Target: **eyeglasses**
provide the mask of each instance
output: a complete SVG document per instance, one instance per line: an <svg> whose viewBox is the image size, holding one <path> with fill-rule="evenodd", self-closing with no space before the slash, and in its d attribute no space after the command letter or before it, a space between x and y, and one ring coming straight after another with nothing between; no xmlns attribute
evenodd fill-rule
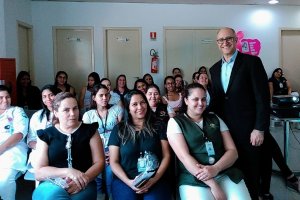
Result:
<svg viewBox="0 0 300 200"><path fill-rule="evenodd" d="M216 40L218 44L222 44L226 41L227 42L233 42L235 38L236 37L231 36L224 38L220 38Z"/></svg>

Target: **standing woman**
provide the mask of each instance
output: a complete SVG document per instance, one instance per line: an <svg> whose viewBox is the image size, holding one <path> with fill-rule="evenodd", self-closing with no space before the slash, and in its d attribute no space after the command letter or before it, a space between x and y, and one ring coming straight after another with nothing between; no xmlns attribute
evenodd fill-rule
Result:
<svg viewBox="0 0 300 200"><path fill-rule="evenodd" d="M95 109L88 111L84 114L82 119L84 123L90 124L96 122L98 123L98 131L103 142L105 152L106 160L105 175L106 189L107 194L110 196L111 192L112 172L109 163L109 153L107 144L113 127L121 121L123 113L123 108L119 105L110 106L108 103L110 98L110 94L108 88L102 84L94 85L94 89L92 94L92 98L95 104L96 104ZM97 178L97 190L102 189L102 178Z"/></svg>
<svg viewBox="0 0 300 200"><path fill-rule="evenodd" d="M37 110L42 108L41 101L40 91L38 87L34 86L31 85L30 73L29 75L29 73L25 71L20 71L17 77L17 106L21 107L25 109L32 110Z"/></svg>
<svg viewBox="0 0 300 200"><path fill-rule="evenodd" d="M33 200L50 199L96 199L97 194L96 189L96 184L94 180L99 173L103 170L104 164L104 156L102 143L97 130L98 124L85 124L79 121L79 111L78 104L75 98L71 93L64 92L57 94L53 103L53 110L55 118L54 125L44 130L38 130L37 151L37 158L35 166L35 176L36 180L41 182L35 190L33 194Z"/></svg>
<svg viewBox="0 0 300 200"><path fill-rule="evenodd" d="M237 150L226 125L219 117L214 114L205 112L206 106L206 93L204 87L196 82L187 86L184 100L187 107L186 112L171 118L168 123L167 135L171 146L179 160L177 167L178 169L178 181L180 198L186 200L196 199L215 200L236 199L251 200L250 195L242 178L242 174L237 168L230 168L238 158Z"/></svg>
<svg viewBox="0 0 300 200"><path fill-rule="evenodd" d="M24 173L26 170L27 150L27 146L25 142L25 138L27 134L29 121L23 109L19 107L15 107L11 106L11 101L10 92L8 88L4 85L0 85L0 195L3 200L14 200L16 191L16 183L15 181L20 173Z"/></svg>
<svg viewBox="0 0 300 200"><path fill-rule="evenodd" d="M124 104L125 108L124 115L124 121L115 126L111 134L109 142L110 158L110 163L114 174L114 178L112 184L112 196L114 200L134 200L138 199L157 200L171 200L171 194L164 175L170 162L170 152L168 142L166 136L166 125L152 116L150 107L144 94L139 91L133 90L126 95L124 99ZM139 159L146 151L151 152L158 158L160 165L156 172L157 173L142 186L138 188L134 186L134 179L139 174L137 164Z"/></svg>
<svg viewBox="0 0 300 200"><path fill-rule="evenodd" d="M55 78L55 84L54 82L55 87L59 88L62 92L69 92L75 96L76 95L74 87L73 87L69 84L67 83L68 79L68 76L66 72L64 71L58 71Z"/></svg>
<svg viewBox="0 0 300 200"><path fill-rule="evenodd" d="M162 101L165 105L166 104L172 108L176 113L179 112L182 105L182 95L181 93L177 93L176 90L175 85L175 81L174 77L170 76L168 76L164 79L165 95L166 96L162 96Z"/></svg>
<svg viewBox="0 0 300 200"><path fill-rule="evenodd" d="M116 80L116 87L113 91L113 92L118 94L120 97L123 102L123 100L125 95L130 91L127 86L126 77L124 74L122 74L118 76Z"/></svg>
<svg viewBox="0 0 300 200"><path fill-rule="evenodd" d="M153 84L153 85L148 86L146 91L146 95L149 105L151 109L154 113L157 118L160 119L166 123L167 123L170 117L174 117L175 115L175 113L171 107L167 105L160 102L160 100L161 100L159 87L157 85Z"/></svg>
<svg viewBox="0 0 300 200"><path fill-rule="evenodd" d="M91 109L92 99L91 97L92 95L94 85L100 84L100 78L98 73L94 72L93 72L88 75L88 82L87 86L84 86L81 90L80 96L79 99L79 103L80 109L82 112L82 114L90 109Z"/></svg>
<svg viewBox="0 0 300 200"><path fill-rule="evenodd" d="M43 109L39 110L33 114L31 118L30 117L29 131L27 137L27 143L28 147L34 150L36 149L37 135L37 130L41 129L45 129L51 126L52 126L53 114L53 109L52 104L54 100L56 93L57 95L61 91L53 85L46 85L42 88L41 92L43 107ZM34 152L36 151L32 151L30 154L28 163L29 162L33 161L34 157Z"/></svg>

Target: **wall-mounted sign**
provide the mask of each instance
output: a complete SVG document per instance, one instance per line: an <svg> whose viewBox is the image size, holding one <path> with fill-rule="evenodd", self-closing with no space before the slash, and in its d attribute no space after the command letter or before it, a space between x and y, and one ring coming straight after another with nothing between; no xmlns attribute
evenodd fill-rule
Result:
<svg viewBox="0 0 300 200"><path fill-rule="evenodd" d="M237 48L239 51L244 53L247 54L258 56L260 52L261 48L261 44L259 40L257 39L248 39L244 38L244 33L242 31L238 31L237 34L238 39L237 44Z"/></svg>

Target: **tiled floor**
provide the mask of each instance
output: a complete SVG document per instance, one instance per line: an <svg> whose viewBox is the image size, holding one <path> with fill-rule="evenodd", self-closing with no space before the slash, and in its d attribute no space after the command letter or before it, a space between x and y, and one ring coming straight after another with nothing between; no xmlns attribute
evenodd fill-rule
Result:
<svg viewBox="0 0 300 200"><path fill-rule="evenodd" d="M285 182L281 176L273 173L271 184L271 192L273 195L275 200L300 200L300 194L286 187ZM296 171L300 172L300 130L296 129L294 123L290 132L289 149L289 165L292 171ZM17 192L17 200L31 200L31 194L34 188L34 182L30 181L19 180ZM276 122L276 126L270 128L272 134L278 143L283 150L283 126L277 123ZM273 169L278 169L275 163L273 165ZM104 198L99 196L99 200Z"/></svg>
<svg viewBox="0 0 300 200"><path fill-rule="evenodd" d="M292 171L296 172L300 172L300 130L296 128L297 124L292 124L291 126L289 140L289 151L288 164ZM271 187L271 192L273 195L275 200L299 200L300 198L300 194L286 187L284 179L280 176L275 174L272 176ZM275 123L276 127L270 127L271 134L272 134L281 148L283 153L283 128L282 124ZM273 169L278 169L278 168L274 162L273 165Z"/></svg>

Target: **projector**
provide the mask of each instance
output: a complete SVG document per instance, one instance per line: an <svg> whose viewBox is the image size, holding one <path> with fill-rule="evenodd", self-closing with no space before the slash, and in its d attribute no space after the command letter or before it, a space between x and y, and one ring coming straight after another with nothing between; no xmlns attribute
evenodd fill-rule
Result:
<svg viewBox="0 0 300 200"><path fill-rule="evenodd" d="M272 103L277 105L280 106L287 106L295 104L298 104L299 102L299 98L298 96L286 95L276 95L272 97Z"/></svg>

